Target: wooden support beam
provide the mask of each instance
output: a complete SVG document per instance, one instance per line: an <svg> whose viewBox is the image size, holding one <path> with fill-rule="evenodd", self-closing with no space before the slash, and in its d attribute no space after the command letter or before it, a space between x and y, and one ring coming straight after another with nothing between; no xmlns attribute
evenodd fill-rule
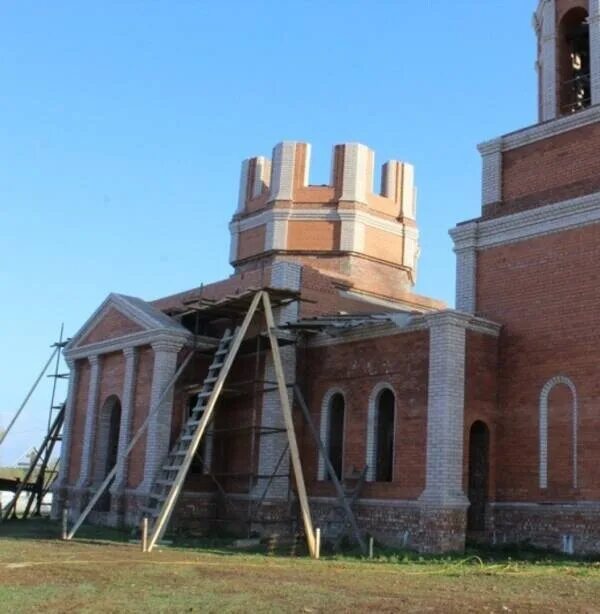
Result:
<svg viewBox="0 0 600 614"><path fill-rule="evenodd" d="M305 532L309 553L312 558L316 558L316 548L315 537L302 468L294 427L293 420L278 342L275 332L275 323L268 293L264 293L263 298L264 311L267 325L267 331L272 353L273 362L278 386L282 411L287 432L291 458Z"/></svg>
<svg viewBox="0 0 600 614"><path fill-rule="evenodd" d="M298 385L294 385L294 391L295 395L311 434L324 461L326 470L334 486L339 501L344 511L346 517L351 526L353 532L363 554L366 555L367 551L367 547L361 534L354 515L347 500L342 486L332 465L328 454L310 414L310 412L300 389Z"/></svg>

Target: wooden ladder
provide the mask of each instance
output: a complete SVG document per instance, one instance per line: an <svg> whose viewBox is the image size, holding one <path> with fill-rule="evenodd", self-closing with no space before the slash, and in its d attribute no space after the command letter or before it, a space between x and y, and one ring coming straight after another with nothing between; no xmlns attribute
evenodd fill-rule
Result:
<svg viewBox="0 0 600 614"><path fill-rule="evenodd" d="M227 356L230 352L232 341L239 332L239 326L232 335L230 329L226 330L215 353L196 403L177 441L164 462L154 483L149 496L149 505L142 510L155 524L170 494L179 482L185 479L201 438L193 445L204 414L211 403L211 398L215 396L215 385L225 365Z"/></svg>

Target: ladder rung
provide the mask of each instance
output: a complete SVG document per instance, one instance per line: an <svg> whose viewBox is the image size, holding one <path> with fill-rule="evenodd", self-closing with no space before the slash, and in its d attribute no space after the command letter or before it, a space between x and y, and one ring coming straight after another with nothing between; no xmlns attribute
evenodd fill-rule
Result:
<svg viewBox="0 0 600 614"><path fill-rule="evenodd" d="M142 513L147 515L150 516L155 517L158 515L159 509L157 508L142 507L141 509Z"/></svg>
<svg viewBox="0 0 600 614"><path fill-rule="evenodd" d="M224 362L217 362L219 363L215 363L211 364L210 369L215 370L219 370L224 366Z"/></svg>
<svg viewBox="0 0 600 614"><path fill-rule="evenodd" d="M167 496L166 494L162 493L150 493L149 497L152 499L156 500L161 502L166 500Z"/></svg>
<svg viewBox="0 0 600 614"><path fill-rule="evenodd" d="M181 465L166 465L162 467L163 472L164 471L171 472L178 471L181 467Z"/></svg>
<svg viewBox="0 0 600 614"><path fill-rule="evenodd" d="M229 351L230 350L225 348L221 348L216 351L214 356L221 356L227 354Z"/></svg>
<svg viewBox="0 0 600 614"><path fill-rule="evenodd" d="M211 383L216 382L218 378L216 377L212 377L212 376L205 379L205 384L207 383Z"/></svg>
<svg viewBox="0 0 600 614"><path fill-rule="evenodd" d="M157 479L155 483L160 486L165 486L169 487L172 486L173 482L172 480L158 479Z"/></svg>

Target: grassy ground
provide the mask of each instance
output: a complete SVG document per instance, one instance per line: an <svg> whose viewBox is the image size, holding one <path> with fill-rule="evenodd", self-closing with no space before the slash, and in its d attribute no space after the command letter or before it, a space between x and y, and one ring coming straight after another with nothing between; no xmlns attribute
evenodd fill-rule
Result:
<svg viewBox="0 0 600 614"><path fill-rule="evenodd" d="M165 547L145 555L122 534L86 528L72 543L55 540L60 528L54 522L37 521L13 521L0 525L0 612L29 612L44 608L44 612L196 612L281 612L391 611L415 612L600 612L600 564L520 555L521 561L487 553L483 559L472 555L459 558L423 559L413 555L389 552L370 562L351 557L327 558L317 562L307 559L236 553L221 544L206 545L202 550L181 545Z"/></svg>

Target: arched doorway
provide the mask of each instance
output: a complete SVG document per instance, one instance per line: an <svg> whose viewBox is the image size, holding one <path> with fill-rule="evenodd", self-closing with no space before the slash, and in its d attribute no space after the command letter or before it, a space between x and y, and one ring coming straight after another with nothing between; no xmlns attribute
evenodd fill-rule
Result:
<svg viewBox="0 0 600 614"><path fill-rule="evenodd" d="M488 498L489 478L489 454L490 438L488 426L483 421L475 421L470 429L469 450L468 496L470 503L467 516L467 530L473 532L483 532L485 528L485 515Z"/></svg>
<svg viewBox="0 0 600 614"><path fill-rule="evenodd" d="M105 401L102 406L99 417L98 434L96 453L95 480L98 483L102 482L117 463L122 409L120 399L115 395L111 395ZM97 511L109 511L111 506L110 490L106 490L104 495L100 498L96 507Z"/></svg>

